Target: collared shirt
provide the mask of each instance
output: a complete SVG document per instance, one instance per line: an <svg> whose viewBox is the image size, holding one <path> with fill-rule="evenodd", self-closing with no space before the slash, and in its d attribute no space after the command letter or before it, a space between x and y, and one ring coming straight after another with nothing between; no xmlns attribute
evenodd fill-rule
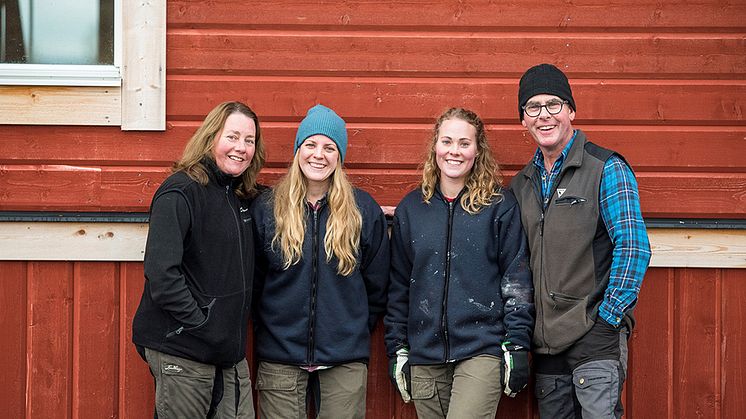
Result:
<svg viewBox="0 0 746 419"><path fill-rule="evenodd" d="M618 155L613 155L605 162L599 192L599 207L604 224L614 246L609 283L602 303L599 309L599 315L611 325L618 326L626 311L635 305L651 255L650 246L644 222L641 214L637 182L629 166ZM550 173L546 173L542 151L538 148L534 158L534 163L541 176L542 197L545 209L549 201L549 195L553 185L558 178L563 164L577 134L576 130L572 138L554 164Z"/></svg>

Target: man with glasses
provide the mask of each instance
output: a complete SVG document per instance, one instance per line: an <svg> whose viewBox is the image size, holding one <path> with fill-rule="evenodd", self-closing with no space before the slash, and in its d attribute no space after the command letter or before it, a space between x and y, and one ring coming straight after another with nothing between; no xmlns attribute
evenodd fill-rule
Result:
<svg viewBox="0 0 746 419"><path fill-rule="evenodd" d="M550 64L541 64L526 70L519 83L519 118L539 146L533 158L513 179L511 186L521 206L522 220L529 242L535 292L536 320L532 344L539 410L541 418L620 418L622 414L621 391L627 372L627 340L634 325L633 310L650 257L649 242L640 210L638 190L634 174L622 156L588 141L584 133L572 126L577 109L568 80L562 71Z"/></svg>

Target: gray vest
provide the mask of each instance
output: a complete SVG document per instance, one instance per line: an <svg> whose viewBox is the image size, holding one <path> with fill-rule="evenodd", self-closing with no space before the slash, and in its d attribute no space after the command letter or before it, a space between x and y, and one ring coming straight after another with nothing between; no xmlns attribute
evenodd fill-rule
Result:
<svg viewBox="0 0 746 419"><path fill-rule="evenodd" d="M578 129L576 137L563 164L558 180L554 184L545 210L541 198L541 176L531 160L514 178L511 185L521 207L522 223L527 234L531 253L531 265L535 290L536 322L533 337L533 351L540 354L556 354L565 350L586 333L595 322L598 309L609 281L613 246L602 219L599 207L599 186L605 162L614 152L588 142L584 133Z"/></svg>

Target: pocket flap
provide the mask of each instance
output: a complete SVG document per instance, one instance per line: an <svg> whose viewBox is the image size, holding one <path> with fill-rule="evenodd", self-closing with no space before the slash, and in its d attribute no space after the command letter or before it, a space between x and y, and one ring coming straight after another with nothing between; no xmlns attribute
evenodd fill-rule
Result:
<svg viewBox="0 0 746 419"><path fill-rule="evenodd" d="M259 390L292 391L296 390L297 384L297 375L289 375L260 369L256 379L256 389Z"/></svg>
<svg viewBox="0 0 746 419"><path fill-rule="evenodd" d="M537 399L542 399L546 397L550 394L557 388L556 379L555 377L537 377L535 388L535 395Z"/></svg>
<svg viewBox="0 0 746 419"><path fill-rule="evenodd" d="M411 381L412 389L411 393L412 399L417 400L423 400L432 398L435 394L435 378L426 378L412 377Z"/></svg>
<svg viewBox="0 0 746 419"><path fill-rule="evenodd" d="M611 383L612 379L611 374L606 371L592 371L584 371L580 373L573 376L574 385L578 388L584 389L594 385L604 384L605 385Z"/></svg>

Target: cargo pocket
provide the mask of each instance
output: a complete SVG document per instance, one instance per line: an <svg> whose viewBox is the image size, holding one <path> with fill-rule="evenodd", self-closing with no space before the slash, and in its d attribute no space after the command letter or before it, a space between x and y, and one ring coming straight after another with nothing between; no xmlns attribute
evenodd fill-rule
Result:
<svg viewBox="0 0 746 419"><path fill-rule="evenodd" d="M257 374L256 389L262 391L296 391L298 376L297 372L286 371L275 369L263 363L260 363Z"/></svg>
<svg viewBox="0 0 746 419"><path fill-rule="evenodd" d="M412 387L412 391L411 396L413 400L425 400L433 398L435 394L435 378L430 378L412 377L411 382Z"/></svg>
<svg viewBox="0 0 746 419"><path fill-rule="evenodd" d="M535 395L537 399L543 399L547 397L557 389L556 377L537 377L535 387Z"/></svg>
<svg viewBox="0 0 746 419"><path fill-rule="evenodd" d="M575 387L576 396L585 409L593 413L592 417L604 417L614 411L614 407L618 401L619 395L619 384L616 375L613 371L603 368L584 368L581 366L574 371L573 376L573 383ZM613 361L595 361L611 364Z"/></svg>

